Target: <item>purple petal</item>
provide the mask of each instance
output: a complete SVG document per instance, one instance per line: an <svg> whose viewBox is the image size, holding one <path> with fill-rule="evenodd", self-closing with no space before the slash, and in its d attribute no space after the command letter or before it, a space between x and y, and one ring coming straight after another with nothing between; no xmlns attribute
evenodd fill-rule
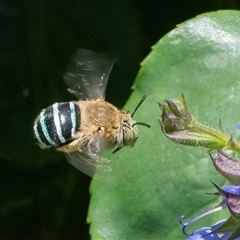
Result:
<svg viewBox="0 0 240 240"><path fill-rule="evenodd" d="M219 238L217 234L213 233L215 234L209 234L209 233L213 232L212 231L210 227L204 227L200 229L195 231L193 235L188 238L188 240L218 240L222 238ZM208 233L209 235L207 235Z"/></svg>
<svg viewBox="0 0 240 240"><path fill-rule="evenodd" d="M220 238L217 233L208 234L215 230L223 224L226 220L227 219L223 219L214 224L211 228L209 227L204 227L200 229L196 230L192 236L188 237L188 240L227 240L228 238L232 233L233 232L227 232L220 234L221 236ZM235 240L240 240L240 237L239 237Z"/></svg>
<svg viewBox="0 0 240 240"><path fill-rule="evenodd" d="M240 194L240 186L227 186L222 189L223 190L226 192L233 194Z"/></svg>
<svg viewBox="0 0 240 240"><path fill-rule="evenodd" d="M219 227L225 222L226 222L226 219L223 219L217 222L211 227L211 231L213 231L217 229Z"/></svg>

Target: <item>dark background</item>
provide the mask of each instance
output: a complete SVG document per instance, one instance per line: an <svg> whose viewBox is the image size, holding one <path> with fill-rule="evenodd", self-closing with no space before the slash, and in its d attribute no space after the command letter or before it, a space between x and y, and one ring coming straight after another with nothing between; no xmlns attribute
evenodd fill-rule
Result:
<svg viewBox="0 0 240 240"><path fill-rule="evenodd" d="M22 1L0 0L0 148L0 240L11 239L90 239L86 219L90 198L88 188L91 179L69 165L62 154L53 150L45 151L39 149L35 144L32 137L32 124L35 117L39 114L40 110L56 102L75 100L66 90L66 86L61 77L71 56L78 47L104 51L117 57L107 88L107 100L121 108L131 93L131 86L139 69L139 64L149 52L151 47L165 34L178 24L201 13L223 9L240 9L239 1L173 0L66 0L42 0Z"/></svg>

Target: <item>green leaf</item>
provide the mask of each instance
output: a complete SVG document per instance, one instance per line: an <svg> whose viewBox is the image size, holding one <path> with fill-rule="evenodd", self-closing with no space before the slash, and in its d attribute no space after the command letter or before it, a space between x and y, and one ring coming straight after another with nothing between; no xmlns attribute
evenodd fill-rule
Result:
<svg viewBox="0 0 240 240"><path fill-rule="evenodd" d="M139 139L133 148L126 147L115 154L110 154L112 171L108 173L106 182L93 180L91 187L92 195L88 219L91 224L91 231L92 239L123 239L186 239L182 234L178 219L183 214L193 217L221 202L221 199L214 196L205 195L205 192L215 192L210 180L221 186L226 182L215 170L205 149L198 147L190 147L177 144L167 139L162 133L157 119L161 116L157 102L161 102L165 99L174 99L184 93L189 109L196 120L218 130L218 122L221 117L224 132L235 135L236 126L240 121L240 12L228 10L203 14L181 24L162 38L154 47L152 51L143 62L134 87L134 92L124 108L132 111L145 92L149 93L148 97L136 114L135 119L152 125L150 129L139 126ZM212 217L201 222L200 226L208 226L220 219L217 213ZM188 231L194 230L196 226Z"/></svg>

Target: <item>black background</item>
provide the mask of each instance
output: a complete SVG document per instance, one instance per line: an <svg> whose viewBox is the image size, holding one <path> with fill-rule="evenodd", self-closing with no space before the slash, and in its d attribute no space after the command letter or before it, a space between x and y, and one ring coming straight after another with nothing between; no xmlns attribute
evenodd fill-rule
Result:
<svg viewBox="0 0 240 240"><path fill-rule="evenodd" d="M139 69L139 64L149 52L151 47L165 34L178 24L201 13L223 9L240 9L239 1L169 0L71 0L36 0L14 1L6 0L0 2L0 148L0 239L90 239L86 219L90 198L88 188L91 179L69 165L62 154L53 150L45 151L39 149L35 144L32 137L32 124L35 117L39 114L40 110L56 102L75 100L66 90L66 86L61 77L71 56L78 47L103 51L116 56L115 64L107 87L106 100L121 108L131 93L131 86Z"/></svg>

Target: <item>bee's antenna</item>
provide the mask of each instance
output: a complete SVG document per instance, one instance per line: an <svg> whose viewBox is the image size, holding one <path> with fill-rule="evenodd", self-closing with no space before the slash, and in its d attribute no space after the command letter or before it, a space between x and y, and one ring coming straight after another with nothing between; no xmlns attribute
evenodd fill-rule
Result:
<svg viewBox="0 0 240 240"><path fill-rule="evenodd" d="M143 103L147 96L147 94L144 94L144 95L140 101L137 105L135 109L131 115L132 118L136 112L141 105Z"/></svg>
<svg viewBox="0 0 240 240"><path fill-rule="evenodd" d="M151 126L149 124L141 122L137 122L133 124L132 127L136 125L141 125L146 127L151 128Z"/></svg>

